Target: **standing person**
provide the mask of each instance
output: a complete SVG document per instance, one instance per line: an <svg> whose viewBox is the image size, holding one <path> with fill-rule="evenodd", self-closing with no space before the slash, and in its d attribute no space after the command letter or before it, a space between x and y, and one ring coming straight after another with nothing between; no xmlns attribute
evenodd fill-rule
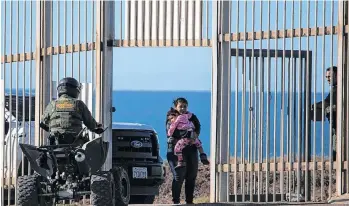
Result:
<svg viewBox="0 0 349 206"><path fill-rule="evenodd" d="M337 141L336 132L336 119L337 115L336 114L337 92L337 68L338 67L334 66L326 69L326 76L327 81L331 88L332 94L331 96L331 91L324 100L316 103L312 105L311 110L313 112L318 112L317 116L320 117L323 109L325 111L325 115L330 123L331 117L332 119L332 123L330 126L332 130L332 148L333 150L332 155L334 162L336 159L336 145ZM331 98L332 100L332 108L331 105ZM331 115L331 110L332 112L332 118ZM322 104L324 104L324 108L323 106ZM321 119L316 118L319 120ZM332 69L333 73L331 71Z"/></svg>
<svg viewBox="0 0 349 206"><path fill-rule="evenodd" d="M178 163L178 159L174 152L174 147L177 143L187 131L175 129L172 134L172 136L168 136L168 145L167 158L172 174L173 172L172 191L172 200L174 204L179 204L182 185L185 179L185 188L186 204L193 204L194 193L195 183L197 175L198 169L198 148L194 145L189 145L183 149L183 157L188 166L175 169ZM166 134L167 134L171 124L170 118L174 115L178 116L180 114L187 113L188 101L184 98L177 98L173 103L175 108L171 108L167 113L166 124ZM200 123L198 119L194 113L188 121L192 122L195 128L193 133L198 137L200 133L201 127Z"/></svg>

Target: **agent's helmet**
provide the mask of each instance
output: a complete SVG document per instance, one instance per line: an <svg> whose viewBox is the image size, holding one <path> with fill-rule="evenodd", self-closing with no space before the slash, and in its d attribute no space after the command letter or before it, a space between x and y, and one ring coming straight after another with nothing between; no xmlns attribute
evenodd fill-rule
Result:
<svg viewBox="0 0 349 206"><path fill-rule="evenodd" d="M59 97L64 94L66 94L71 97L75 98L79 98L78 97L82 88L82 85L74 78L70 77L66 77L66 78L61 79L57 87L58 95Z"/></svg>

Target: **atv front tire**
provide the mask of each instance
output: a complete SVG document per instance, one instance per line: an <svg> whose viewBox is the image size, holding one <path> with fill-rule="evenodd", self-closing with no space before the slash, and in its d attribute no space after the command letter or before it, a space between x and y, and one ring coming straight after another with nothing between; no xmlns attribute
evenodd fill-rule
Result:
<svg viewBox="0 0 349 206"><path fill-rule="evenodd" d="M17 197L18 201L17 202L18 206L30 206L39 205L38 189L39 185L39 176L37 175L30 175L28 176L19 176L17 180L18 187L17 192Z"/></svg>
<svg viewBox="0 0 349 206"><path fill-rule="evenodd" d="M105 172L103 171L91 176L91 205L96 206L115 206L115 187L113 174L110 172Z"/></svg>
<svg viewBox="0 0 349 206"><path fill-rule="evenodd" d="M122 167L117 167L113 169L113 171L115 182L115 191L116 197L115 195L116 203L117 203L116 206L126 206L129 204L130 200L130 182L127 171Z"/></svg>

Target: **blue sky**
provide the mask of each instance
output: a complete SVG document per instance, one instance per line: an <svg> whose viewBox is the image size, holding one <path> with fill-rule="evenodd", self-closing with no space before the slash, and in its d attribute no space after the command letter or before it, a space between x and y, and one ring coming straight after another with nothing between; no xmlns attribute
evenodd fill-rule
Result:
<svg viewBox="0 0 349 206"><path fill-rule="evenodd" d="M210 48L114 48L113 90L182 90L207 91L211 89L211 59L212 53ZM77 28L79 15L78 2L74 1L72 11L71 2L57 1L53 3L53 46L75 43L81 42L94 41L96 35L92 36L94 30L93 25L96 20L95 5L93 10L91 1L80 3L80 36ZM4 50L4 36L6 45L5 53L21 53L30 51L30 42L35 50L35 26L36 2L20 1L18 7L17 2L12 2L12 28L10 21L10 1L6 1L6 35L2 35L1 44L2 55ZM81 82L91 82L91 69L95 63L92 52L81 52L79 64L77 54L56 55L52 57L53 77L56 81L63 76L66 66L67 75L71 76L73 67L74 75L78 79L78 68L81 68ZM331 36L317 37L317 55L313 54L313 73L316 69L316 76L311 78L316 81L317 92L321 92L323 73L323 69L337 62L337 39L335 35L331 44ZM276 15L276 2L272 0L268 11L268 2L263 0L261 10L259 1L255 1L255 31L268 30L268 14L270 14L270 29L275 30L277 24L278 30L283 29L284 1L278 3L278 15ZM252 1L240 1L238 8L237 1L233 1L231 22L232 32L236 32L238 27L239 32L248 31L253 31L252 16ZM331 14L333 14L333 25L337 25L337 2L325 1L325 8L323 0L318 2L317 26L322 27L325 19L325 26L331 26ZM293 28L307 27L307 15L308 5L306 1L294 1ZM29 89L29 74L30 64L32 64L32 70L35 71L35 62L18 63L18 84L21 88L24 83ZM270 67L271 91L275 89L275 76L278 77L277 91L281 90L281 75L280 77L281 60L277 61L278 69L276 74L275 61L272 58L270 66L265 60L265 71ZM232 60L232 90L242 90L242 59L239 60L239 68L237 73L235 56ZM115 27L116 39L120 39L120 1L116 1ZM291 28L292 20L292 1L286 1L286 29ZM315 1L310 1L309 27L315 27ZM293 47L289 38L285 40L285 49L299 50L299 38L293 38ZM12 88L17 84L16 78L17 63L12 63ZM4 1L1 1L1 7L2 31L4 31L5 12ZM6 64L6 86L10 87L10 64ZM315 37L309 37L309 49L315 52ZM301 50L307 50L307 38L303 37L301 41ZM32 14L32 38L30 34L30 6L31 2L33 7ZM203 13L203 33L205 37L206 25L206 13ZM209 38L211 35L211 7L209 7ZM302 14L301 25L299 25L299 7L302 3ZM259 49L261 41L257 40L253 42L255 49ZM262 49L268 49L268 41L262 40ZM278 49L283 49L283 39L278 39ZM275 49L275 40L270 40L270 49ZM246 48L252 48L252 41L246 42ZM239 88L235 87L236 75L239 79ZM245 43L240 41L238 48L244 48ZM19 22L17 16L17 8L19 8ZM34 86L35 79L33 74L32 87ZM237 43L232 43L233 48L237 47ZM18 45L17 50L17 33L19 34ZM26 5L26 13L24 16L24 5ZM324 85L325 91L328 91L328 86ZM334 52L331 59L331 51L332 47ZM246 4L246 21L244 9ZM323 44L325 53L321 52ZM267 82L267 71L264 77ZM249 65L247 61L246 66L248 71ZM245 83L248 85L248 75ZM65 3L67 16L65 17ZM262 11L262 19L259 17ZM12 40L12 52L10 45ZM206 11L205 3L203 10ZM236 21L239 15L239 22ZM71 23L73 18L73 28ZM24 50L24 40L26 44ZM59 76L57 71L59 67ZM265 91L267 86L265 82Z"/></svg>

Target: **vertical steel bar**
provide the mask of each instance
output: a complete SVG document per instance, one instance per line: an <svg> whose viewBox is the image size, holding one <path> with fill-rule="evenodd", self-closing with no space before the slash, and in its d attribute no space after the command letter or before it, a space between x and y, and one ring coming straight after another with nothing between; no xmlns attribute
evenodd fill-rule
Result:
<svg viewBox="0 0 349 206"><path fill-rule="evenodd" d="M301 46L301 35L299 38L298 61L298 70L295 65L295 67L298 71L298 84L297 82L298 90L297 94L298 100L298 122L297 126L298 134L297 148L298 152L298 158L297 163L298 161L297 172L297 200L299 203L300 190L301 184L300 186L301 170L300 171L301 163L301 140L302 130L301 125L302 107L301 103L302 97L301 93L302 91L302 73ZM301 29L301 23L302 17L301 19L302 9L302 2L299 2L299 26Z"/></svg>
<svg viewBox="0 0 349 206"><path fill-rule="evenodd" d="M19 111L19 103L18 105L19 97L18 89L19 85L19 62L17 62L16 65L16 115L15 119L16 123L16 134L14 142L12 146L14 148L12 148L14 155L14 167L11 167L10 169L12 173L11 179L12 177L17 177L17 169L13 169L17 167L17 162L16 164L17 158L17 154L18 156L17 149L19 134L19 121L20 121L18 117ZM18 0L17 5L17 20L16 31L17 35L16 44L16 50L17 54L20 53L19 50L19 5L20 2ZM13 178L14 179L13 182L15 189L17 189L17 178ZM15 205L17 202L17 195L15 192ZM11 142L13 141L12 139Z"/></svg>
<svg viewBox="0 0 349 206"><path fill-rule="evenodd" d="M50 65L50 57L43 54L43 61L41 61L40 54L40 48L47 46L52 46L50 39L50 27L51 19L50 11L51 6L50 6L52 2L46 1L45 3L41 2L37 2L37 26L36 55L36 80L35 93L36 91L35 100L35 136L37 144L41 144L43 139L46 134L41 130L39 125L41 117L46 106L50 100L50 94L49 87L51 79L50 78L50 73L48 69L45 69L45 63ZM42 25L45 24L45 26Z"/></svg>
<svg viewBox="0 0 349 206"><path fill-rule="evenodd" d="M74 31L73 27L74 21L74 14L73 16L74 5L73 0L71 2L71 43L72 47L71 58L71 77L74 77L74 66L73 61L74 63L74 56L73 58L74 51L73 53L74 49L73 47L74 41L74 34L73 36L74 32L72 31Z"/></svg>
<svg viewBox="0 0 349 206"><path fill-rule="evenodd" d="M208 23L209 13L209 2L208 4L209 0L206 0L206 37L207 41L209 38L208 34L209 35L208 29L209 31L208 27Z"/></svg>
<svg viewBox="0 0 349 206"><path fill-rule="evenodd" d="M281 135L280 144L281 167L280 178L280 185L281 201L284 201L284 169L285 171L284 164L284 155L285 157L284 150L284 130L285 112L288 109L285 109L285 93L286 89L285 84L286 74L285 76L286 71L285 67L286 59L285 55L286 39L284 34L283 37L283 48L282 53L283 51L282 62L282 69L281 90L281 126L280 131ZM283 15L283 31L285 35L286 29L286 0L284 0Z"/></svg>
<svg viewBox="0 0 349 206"><path fill-rule="evenodd" d="M184 0L181 0L181 10L180 15L181 13L180 20L181 18L180 25L180 41L181 41L180 45L182 46L186 46L187 44L187 33L188 15L188 5L187 7L188 1Z"/></svg>
<svg viewBox="0 0 349 206"><path fill-rule="evenodd" d="M96 84L94 83L97 82L97 79L93 77L96 77L96 74L97 70L95 66L95 57L97 61L97 59L95 54L95 50L93 48L91 51L91 72L92 86ZM92 21L92 28L91 33L92 31L91 38L91 42L97 42L97 34L95 28L95 1L92 1ZM87 72L86 70L85 83L88 83L87 78ZM92 113L96 115L96 113L94 112ZM96 27L97 29L97 25L96 23Z"/></svg>
<svg viewBox="0 0 349 206"><path fill-rule="evenodd" d="M290 89L291 87L290 91L289 96L290 94L289 103L290 103L289 108L290 113L289 118L289 123L290 127L289 134L290 132L289 139L289 163L290 161L289 173L290 177L289 178L289 192L291 195L291 189L294 185L292 181L293 177L292 173L293 169L292 165L293 165L292 143L294 137L293 134L293 120L292 122L293 113L294 93L293 88L294 90L293 82L295 78L295 74L297 71L293 69L295 68L294 63L293 47L294 41L293 43L294 38L294 34L292 32L291 39L291 56L290 60L292 71L293 72L289 72L290 77ZM292 0L292 11L291 26L292 31L294 27L294 0Z"/></svg>
<svg viewBox="0 0 349 206"><path fill-rule="evenodd" d="M228 80L228 88L229 93L228 100L228 105L229 110L228 121L229 123L227 127L229 138L228 143L227 158L229 166L229 170L227 176L227 181L230 183L231 165L231 125L230 127L231 119L231 95L232 91L231 87L232 77L231 79L232 71L232 56L230 46L231 48L231 40L229 40L229 54L227 58L229 58L228 67L229 70L228 75L229 75ZM231 23L232 25L232 3L233 2L229 1L228 20L229 34L233 33L232 32ZM230 195L231 193L230 189L230 185L229 183L227 186L227 201L231 202L230 201ZM200 29L202 29L202 19L201 15L205 12L200 12ZM202 5L199 1L200 5L200 9L202 9ZM200 32L201 38L200 38L201 40L202 36Z"/></svg>
<svg viewBox="0 0 349 206"><path fill-rule="evenodd" d="M78 1L78 45L79 43L78 52L78 81L81 82L81 69L80 62L81 52L80 54L81 49L80 32L80 28L81 30L80 23L80 1ZM86 20L87 22L87 19ZM87 51L86 52L87 54Z"/></svg>
<svg viewBox="0 0 349 206"><path fill-rule="evenodd" d="M123 28L122 30L123 22L123 17L122 19L123 13L123 3L122 3L123 1L121 0L120 3L120 23L119 21L120 29L120 42L119 46L121 47L123 39ZM151 14L150 9L148 6L149 12L150 13L146 12L146 15L150 16L147 18L145 19L148 19L150 22ZM150 30L146 31L146 35L147 34L149 35L148 40L150 40ZM146 5L149 5L150 4L150 0L146 1Z"/></svg>
<svg viewBox="0 0 349 206"><path fill-rule="evenodd" d="M256 59L254 50L255 46L254 44L255 40L254 41L255 36L253 34L252 47L252 52L251 56L252 60L251 65L252 63L252 86L253 84L252 90L252 94L254 94L254 98L252 102L252 126L251 124L252 132L252 138L251 136L252 142L252 158L251 163L255 163L256 162L256 158L255 158L257 147L257 143L256 138L257 140L256 123L256 117L255 115L257 111L256 109L257 101L257 88L254 88L257 86L256 81L258 75L257 74L258 70L255 67L255 59ZM250 192L251 193L250 200L251 201L253 200L253 196L256 192L256 186L255 188L256 178L255 179L256 174L253 166L252 169L253 170L251 175L253 179L251 183L251 187L252 189L252 183L253 185L253 190L251 189ZM255 29L255 1L253 1L252 4L252 31L256 30Z"/></svg>
<svg viewBox="0 0 349 206"><path fill-rule="evenodd" d="M251 64L252 62L252 58L250 57L248 58L249 62L249 69L248 67L249 73L249 101L248 124L248 163L250 164L251 170L252 170L253 167L252 162L252 130L253 132L252 123L252 115L253 109L252 111L253 97L252 89L253 85L253 78L252 80L253 69ZM253 198L252 187L252 176L251 178L252 171L249 170L247 177L248 189L249 194L250 192L250 200L252 203Z"/></svg>
<svg viewBox="0 0 349 206"><path fill-rule="evenodd" d="M251 158L251 154L250 156L251 150L251 110L251 99L252 101L251 94L252 96L251 89L251 81L252 83L251 76L251 69L252 71L251 64L251 57L247 57L248 59L248 69L245 69L249 71L247 72L246 70L246 77L248 72L248 82L249 86L248 93L248 115L247 119L248 123L247 124L247 128L248 132L247 137L248 142L247 143L247 164L250 164ZM251 181L250 179L251 171L248 171L246 177L247 175L247 192L248 194L251 190ZM252 195L250 192L250 196ZM247 62L246 60L245 62ZM246 89L247 91L247 88Z"/></svg>
<svg viewBox="0 0 349 206"><path fill-rule="evenodd" d="M22 124L23 134L26 134L26 126L25 128L26 123L25 119L26 115L25 109L26 103L26 96L25 92L26 84L26 63L24 60L23 65L23 78L22 101ZM23 52L26 53L26 2L23 2L23 44ZM22 152L21 154L21 158L22 162L21 167L22 165L22 170L20 175L22 176L25 174L24 165L24 156ZM22 135L21 140L22 145L25 141L26 136Z"/></svg>
<svg viewBox="0 0 349 206"><path fill-rule="evenodd" d="M166 36L165 32L166 26L165 28L166 20L165 22L166 16L166 1L159 1L159 25L158 23L159 32L158 36L159 40L159 46L164 46L164 40Z"/></svg>
<svg viewBox="0 0 349 206"><path fill-rule="evenodd" d="M97 42L98 47L97 53L98 59L97 57L96 88L96 109L96 113L97 121L103 122L104 126L108 128L105 133L108 142L112 142L112 113L110 112L112 107L112 89L113 67L113 47L108 47L107 44L103 44L103 49L101 43L106 41L115 39L115 26L114 22L115 18L115 6L113 1L107 1L105 2L97 2L97 26ZM112 152L111 148L108 152L107 158L103 169L106 171L112 168Z"/></svg>
<svg viewBox="0 0 349 206"><path fill-rule="evenodd" d="M187 36L188 40L193 40L194 38L194 30L195 26L194 21L195 21L194 14L195 14L194 11L195 7L194 6L194 1L188 1L187 13L188 17L187 30Z"/></svg>
<svg viewBox="0 0 349 206"><path fill-rule="evenodd" d="M87 5L88 1L85 1L85 37L86 45L88 45L87 28L87 24L88 26L87 21L88 21L87 18ZM89 52L85 51L85 73L84 71L85 75L85 83L87 83L87 72L88 68L87 63L87 53ZM93 36L94 32L92 28L91 39L92 41L90 42L94 42L93 40ZM93 59L93 49L91 52L91 62ZM92 17L93 20L94 15L94 12L92 8ZM94 70L93 66L95 65L91 65L91 70ZM92 20L92 21L91 24L94 25L94 21ZM91 3L93 6L94 2L94 1L92 1Z"/></svg>
<svg viewBox="0 0 349 206"><path fill-rule="evenodd" d="M9 126L8 133L9 141L10 142L6 141L6 160L7 172L6 176L8 184L7 182L7 184L8 188L12 183L11 179L12 157L11 148L12 142L11 144L12 138L11 139L12 133L12 120L13 122L12 113L12 67L13 63L11 61L10 66L10 77L9 82L10 80L9 97L9 107L8 111L9 115ZM13 18L12 20L13 10L13 3L11 0L10 5L10 26L11 24L10 31L10 50L9 54L13 55L12 54L12 45L13 41L12 32ZM8 206L10 205L11 193L8 193ZM10 153L9 151L10 149Z"/></svg>
<svg viewBox="0 0 349 206"><path fill-rule="evenodd" d="M210 202L212 203L217 202L217 191L220 189L216 187L216 183L218 179L217 176L217 153L218 155L217 148L217 118L212 118L213 117L217 117L218 109L218 101L217 103L218 95L218 1L212 2L213 6L212 11L213 11L212 20L212 36L213 34L212 43L212 70L211 81L212 87L211 94L211 127L210 142L211 142L210 146L211 158L210 156L211 161L210 168Z"/></svg>
<svg viewBox="0 0 349 206"><path fill-rule="evenodd" d="M239 102L239 76L239 42L237 41L235 62L236 64L236 71L235 76L236 78L235 83L236 81L235 90L235 125L234 144L234 153L235 163L234 168L235 166L234 179L234 186L235 202L237 202L237 179L238 163L239 163L237 154L238 146L238 112L239 106L238 108ZM238 39L239 37L239 1L237 1L236 12L236 20L237 18L236 27L236 31L238 35Z"/></svg>
<svg viewBox="0 0 349 206"><path fill-rule="evenodd" d="M130 32L130 36L131 46L135 45L135 43L137 39L137 3L141 3L136 0L130 0Z"/></svg>
<svg viewBox="0 0 349 206"><path fill-rule="evenodd" d="M152 15L151 30L152 30L151 34L152 46L157 46L158 44L158 26L157 26L159 21L158 20L158 1L153 0L152 3Z"/></svg>
<svg viewBox="0 0 349 206"><path fill-rule="evenodd" d="M297 114L297 92L296 94L297 86L297 74L298 70L296 70L297 62L297 58L295 57L293 57L292 72L293 70L292 94L293 92L292 99L292 123L292 131L291 129L293 139L292 144L292 149L291 147L292 155L292 163L296 163L297 161L297 156L296 152L297 144L296 146L297 140L296 124ZM292 171L292 189L295 194L296 192L296 171Z"/></svg>
<svg viewBox="0 0 349 206"><path fill-rule="evenodd" d="M277 201L276 200L276 174L277 168L276 149L277 126L277 112L278 96L277 92L278 84L278 59L278 39L275 39L275 69L274 90L275 88L274 97L274 139L273 146L274 160L274 164L273 183L273 202ZM278 31L278 1L276 1L276 9L275 28L276 26L275 31ZM282 189L282 187L279 188Z"/></svg>
<svg viewBox="0 0 349 206"><path fill-rule="evenodd" d="M28 130L29 136L29 143L32 144L32 128L31 130L32 122L32 85L32 61L30 61L29 70L29 115L30 119L29 124L29 132ZM30 25L29 23L30 31L30 37L29 35L30 43L30 54L32 54L33 45L32 30L32 1L30 1ZM29 174L31 170L31 166L29 162L28 164L28 174Z"/></svg>
<svg viewBox="0 0 349 206"><path fill-rule="evenodd" d="M176 40L178 45L178 43L180 34L180 29L179 31L180 25L180 14L179 16L180 8L180 1L178 0L174 0L173 5L173 35L172 39L175 43Z"/></svg>
<svg viewBox="0 0 349 206"><path fill-rule="evenodd" d="M5 126L5 97L6 99L5 90L6 70L6 66L5 61L2 66L2 70L0 74L0 96L1 94L0 103L0 116L4 118L0 118L0 147L2 148L0 158L0 173L1 171L0 178L0 202L5 202L4 190L4 186L6 182L5 177L4 169L6 159L4 158L8 155L4 152L5 150L5 144L6 146L5 137L6 139L5 129L4 124ZM6 5L7 1L4 1L4 9L3 13L4 25L2 37L3 37L2 53L5 55L6 53L6 48L7 42L6 38L7 34L6 26L7 20Z"/></svg>
<svg viewBox="0 0 349 206"><path fill-rule="evenodd" d="M124 41L125 39L128 43L127 44L129 47L130 43L129 45L130 37L130 1L125 1L125 34Z"/></svg>
<svg viewBox="0 0 349 206"><path fill-rule="evenodd" d="M258 107L257 103L258 99L258 91L257 93L258 87L258 57L254 57L253 62L254 70L253 77L254 85L253 89L254 97L253 116L253 128L254 132L253 139L254 143L253 154L253 164L257 163L257 154L258 148L257 150L258 144L258 133L257 129L258 119ZM255 169L254 167L253 178L253 194L256 194L257 192L257 188L256 184L257 180L256 178L257 174ZM253 3L253 8L254 6L254 1ZM254 56L254 51L253 54Z"/></svg>
<svg viewBox="0 0 349 206"><path fill-rule="evenodd" d="M137 36L138 46L143 46L144 38L144 28L143 30L144 18L145 15L144 10L144 2L142 1L138 1L137 16Z"/></svg>
<svg viewBox="0 0 349 206"><path fill-rule="evenodd" d="M97 34L95 30L95 1L92 1L92 24L92 30L91 41L93 42L97 41L97 36L94 35ZM95 51L93 48L91 51L91 74L92 84L93 86L96 79L92 77L96 77L96 74L97 70L95 68ZM86 78L85 82L87 83L87 71L85 79ZM97 24L96 27L97 29Z"/></svg>
<svg viewBox="0 0 349 206"><path fill-rule="evenodd" d="M329 132L330 136L329 136L330 141L329 156L330 160L329 171L329 182L332 183L332 181L333 157L332 153L334 145L333 146L332 138L335 138L331 135L333 135L332 127L333 121L332 113L333 99L333 91L332 86L333 88L333 82L331 77L331 82L330 87L331 85L330 94L330 125L331 127ZM334 6L333 5L333 0L331 3L331 47L331 53L330 64L332 69L333 63L333 49L334 51L333 44L333 21L334 17L333 10ZM331 199L332 195L332 184L329 184L329 196ZM339 168L339 174L341 174L342 170L341 172L340 167L337 167L337 172ZM340 181L341 182L340 177L337 182L337 187ZM331 75L333 75L333 71L331 68ZM338 65L342 63L340 62L338 62ZM337 148L337 153L339 148ZM338 163L338 158L337 161Z"/></svg>
<svg viewBox="0 0 349 206"><path fill-rule="evenodd" d="M67 64L66 61L67 45L67 39L66 41L67 35L67 1L64 1L64 49L65 47L64 52L64 77L67 77L66 64Z"/></svg>
<svg viewBox="0 0 349 206"><path fill-rule="evenodd" d="M144 10L145 19L144 20L144 40L147 42L149 42L151 34L151 29L150 31L151 25L151 1L149 0L147 1L145 1ZM147 46L150 44L146 43Z"/></svg>
<svg viewBox="0 0 349 206"><path fill-rule="evenodd" d="M263 87L262 85L263 71L261 71L263 67L262 64L262 49L263 45L262 42L262 38L260 39L259 52L259 68L258 72L259 74L259 105L259 139L258 166L258 202L262 201L261 200L262 186L262 177L263 175L261 171L261 165L262 161L263 161L261 156L263 149L263 147L261 143L262 142L263 130L262 126L263 122L263 92L262 94ZM259 23L261 31L262 33L263 31L262 15L263 7L263 0L261 0L260 3L260 14L259 18L260 22Z"/></svg>
<svg viewBox="0 0 349 206"><path fill-rule="evenodd" d="M269 202L268 196L269 194L269 170L270 164L269 160L270 146L270 125L269 127L270 119L270 96L269 98L270 92L270 45L270 15L268 15L268 29L267 48L267 95L267 103L266 114L267 118L266 123L266 182L265 180L266 187L266 191L265 195L266 199L266 202ZM268 14L270 14L270 1L268 1Z"/></svg>
<svg viewBox="0 0 349 206"><path fill-rule="evenodd" d="M195 7L194 12L195 16L194 27L195 25L194 33L194 37L195 41L193 45L196 46L201 46L202 32L202 13L205 13L201 10L203 9L202 4L202 0L196 0L195 3ZM229 18L229 21L231 21L231 18ZM231 3L230 4L231 6ZM196 43L197 42L199 43Z"/></svg>
<svg viewBox="0 0 349 206"><path fill-rule="evenodd" d="M314 107L314 116L313 133L314 137L313 142L313 147L314 155L313 160L314 164L313 177L312 176L313 182L313 201L315 200L316 192L317 166L316 144L317 143L316 129L316 125L317 113ZM313 84L314 90L314 102L316 102L316 97L317 91L316 87L317 69L317 51L318 47L317 42L318 37L316 31L315 35L314 40L315 49L314 47L314 68L315 68L313 72L314 73L313 78L314 76L314 86ZM317 28L318 22L318 3L319 2L315 1L315 28ZM309 21L309 12L308 14L308 23Z"/></svg>
<svg viewBox="0 0 349 206"><path fill-rule="evenodd" d="M42 10L41 17L42 18L40 24L41 22L41 30L40 32L44 35L41 35L41 40L40 51L44 51L41 54L42 61L40 70L42 71L47 68L46 67L47 63L46 52L47 42L46 44L47 39L45 33L46 35L46 29L48 28L46 24L46 19L45 17L46 13L45 6L45 2L42 2L42 7L41 5ZM41 135L40 138L40 145L43 145L44 139ZM44 106L46 106L45 104ZM40 79L41 81L41 78Z"/></svg>
<svg viewBox="0 0 349 206"><path fill-rule="evenodd" d="M343 159L342 155L346 155L342 152L343 148L341 144L345 142L342 140L343 128L344 124L343 123L343 114L345 110L343 108L344 104L343 93L344 87L343 76L344 60L343 56L345 55L344 44L345 46L344 34L343 30L344 26L344 17L345 19L344 11L345 5L344 7L344 2L338 2L338 55L337 60L338 64L337 77L337 95L336 99L334 99L332 103L336 106L336 119L332 120L336 122L335 135L336 140L337 139L335 147L337 148L336 153L336 192L337 196L342 195L343 184L344 182L342 178L342 174L343 172L342 167ZM332 58L331 60L332 62L331 67L333 64L333 31L332 34ZM331 103L331 118L333 112L332 108L333 108ZM333 25L333 19L334 14L332 14L332 27ZM332 1L332 13L333 11L333 3ZM334 86L332 80L331 82L332 86Z"/></svg>
<svg viewBox="0 0 349 206"><path fill-rule="evenodd" d="M220 98L219 110L220 110L219 120L220 130L219 134L220 160L220 164L228 164L229 159L227 158L229 153L229 138L225 138L230 136L230 102L231 90L230 86L231 82L231 73L230 64L231 54L230 41L226 42L222 41L220 44L221 48L221 52L219 62L219 76L221 80L220 85L220 90L219 94ZM221 202L227 202L229 195L229 177L228 172L221 171L219 177L219 189L220 187L219 200ZM221 29L220 38L223 39L223 34L230 33L229 18L229 1L222 1L221 4Z"/></svg>
<svg viewBox="0 0 349 206"><path fill-rule="evenodd" d="M166 44L164 45L168 46L173 45L173 41L172 43L173 37L173 29L175 25L172 23L174 22L173 19L174 14L173 12L174 2L172 1L167 1L166 14L166 32Z"/></svg>
<svg viewBox="0 0 349 206"><path fill-rule="evenodd" d="M287 146L287 161L289 165L287 175L287 184L288 194L290 194L291 190L291 172L292 168L291 159L290 145L291 141L290 142L291 134L290 136L291 130L290 123L291 119L290 116L291 110L290 106L291 102L290 98L292 94L291 91L291 79L292 75L290 69L291 65L291 61L290 58L286 58L288 59L287 73L288 77L288 84L287 89L288 87L287 98ZM292 47L291 48L292 50Z"/></svg>
<svg viewBox="0 0 349 206"><path fill-rule="evenodd" d="M347 77L342 77L345 78L345 84L344 88L343 88L345 92L343 92L346 96L344 97L346 102L345 103L345 126L346 130L344 134L346 143L344 145L346 146L345 151L346 160L348 163L349 159L349 151L348 147L349 143L349 97L349 88L348 90L349 82L349 61L348 63L349 55L349 40L348 36L345 40L346 50L346 58L347 60L345 61L346 65L342 69L346 68L345 75ZM347 18L344 22L344 27L348 26L349 22L349 6L347 2L346 2L344 6L345 15L344 19ZM347 168L345 173L346 177L346 192L349 192L349 168Z"/></svg>
<svg viewBox="0 0 349 206"><path fill-rule="evenodd" d="M59 47L60 45L60 17L60 1L57 1L57 28L58 28L57 31L57 40L58 38L57 43ZM60 75L60 54L58 54L57 57L57 84L58 86Z"/></svg>
<svg viewBox="0 0 349 206"><path fill-rule="evenodd" d="M251 148L248 149L251 150L251 157L250 162L252 171L250 173L250 200L252 203L253 199L253 188L255 191L255 188L253 184L255 183L255 179L254 177L255 175L253 163L255 163L254 156L254 151L253 146L256 146L256 141L254 145L254 135L253 135L255 128L254 129L255 123L254 112L255 114L256 110L254 102L257 98L257 95L255 99L254 97L254 93L256 96L256 92L254 90L254 86L255 80L254 80L256 72L258 72L255 68L255 62L254 43L254 39L255 37L253 35L252 46L252 52L250 60L250 73L251 79L250 96L251 102L249 110L250 110L251 116L251 121L250 125L251 131L251 138L250 136L251 142ZM253 0L252 5L252 31L256 30L255 29L255 3Z"/></svg>
<svg viewBox="0 0 349 206"><path fill-rule="evenodd" d="M306 106L305 104L306 111L306 115L305 122L306 120L305 137L305 156L306 162L305 183L305 201L307 202L309 201L310 193L310 184L309 178L310 174L309 167L309 161L311 161L311 155L310 146L312 145L308 144L311 142L310 136L310 132L311 128L308 127L312 126L309 123L309 117L310 113L309 112L311 97L311 86L310 82L312 77L309 75L311 69L310 65L311 63L309 51L310 42L309 39L309 35L307 35L307 52L305 72L306 76L305 80L306 88ZM310 26L310 1L308 0L307 3L307 28L311 27ZM314 166L314 172L316 167L315 163Z"/></svg>
<svg viewBox="0 0 349 206"><path fill-rule="evenodd" d="M324 161L324 116L325 118L324 110L322 110L322 126L321 131L322 129L321 140L321 152L321 166L322 164L321 171L321 201L323 200L324 196L323 197L324 191L324 170L325 166ZM325 65L325 35L323 35L322 42L322 65ZM323 27L325 27L325 19L326 15L325 8L325 2L323 2ZM324 99L324 78L322 78L322 99ZM322 103L322 108L324 108L324 100ZM323 70L324 72L324 67Z"/></svg>
<svg viewBox="0 0 349 206"><path fill-rule="evenodd" d="M50 40L51 44L50 45L51 49L50 62L50 67L49 71L50 75L49 89L50 93L50 101L52 100L53 96L53 84L52 86L53 80L53 55L54 51L53 42L53 1L50 5L50 36Z"/></svg>
<svg viewBox="0 0 349 206"><path fill-rule="evenodd" d="M242 177L241 184L242 182L242 200L244 203L245 199L245 195L246 191L245 190L245 165L246 161L245 160L245 132L246 128L245 127L246 110L245 106L246 104L246 59L247 55L246 54L246 36L247 8L247 1L245 1L244 4L244 50L243 59L242 66L243 64L242 77L242 118L241 131L242 129L241 142L241 147L242 145L241 153L241 157L243 166Z"/></svg>

